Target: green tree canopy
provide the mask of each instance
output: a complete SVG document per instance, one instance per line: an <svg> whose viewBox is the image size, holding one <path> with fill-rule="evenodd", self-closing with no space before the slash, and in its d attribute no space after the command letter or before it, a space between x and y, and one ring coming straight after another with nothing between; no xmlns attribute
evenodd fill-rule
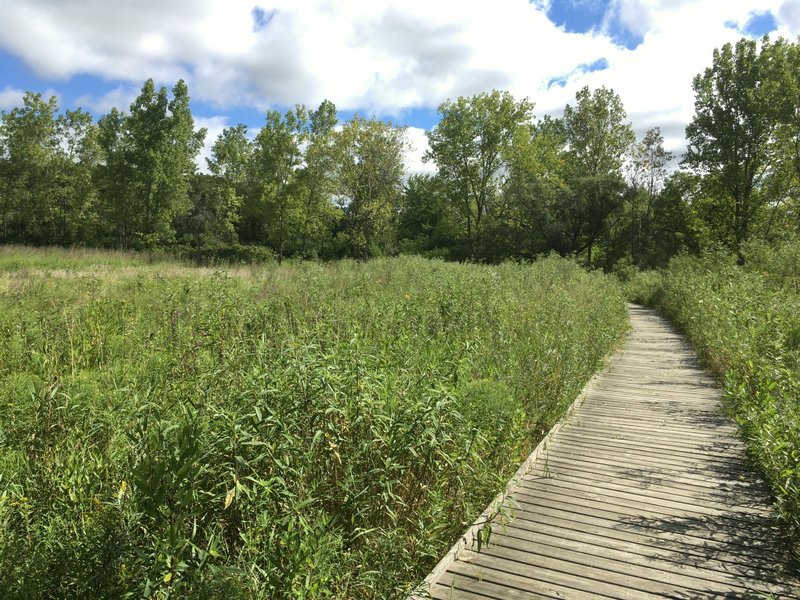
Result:
<svg viewBox="0 0 800 600"><path fill-rule="evenodd" d="M516 101L510 92L493 91L442 103L438 109L442 119L428 135L430 150L425 157L436 164L439 177L446 183L448 196L463 224L473 260L480 257L484 219L492 213L500 197L503 180L507 173L513 142L518 128L531 126L533 104L526 99Z"/></svg>
<svg viewBox="0 0 800 600"><path fill-rule="evenodd" d="M781 113L784 108L781 71L776 69L786 48L785 43L771 44L766 37L761 43L744 38L734 45L728 44L714 51L712 66L694 78L695 115L685 131L689 143L684 163L703 178L703 188L716 207L715 212L725 216L718 222L717 235L742 257L741 246L751 236L753 223L770 200L764 186L767 177L774 172L777 157L775 135Z"/></svg>
<svg viewBox="0 0 800 600"><path fill-rule="evenodd" d="M305 107L299 106L294 110L290 110L283 114L274 110L267 111L265 124L256 136L251 166L254 185L254 206L263 223L265 238L276 250L279 261L283 259L287 238L299 237L302 220L300 216L301 192L297 176L304 157L300 147L300 137L305 126L306 112Z"/></svg>
<svg viewBox="0 0 800 600"><path fill-rule="evenodd" d="M563 118L564 135L567 147L566 158L566 180L568 191L562 195L556 222L560 223L562 238L573 253L586 253L587 264L591 265L593 261L593 249L600 239L616 224L627 193L627 188L622 176L622 169L635 138L621 100L615 91L601 87L592 92L586 87L576 93L576 105L566 105Z"/></svg>
<svg viewBox="0 0 800 600"><path fill-rule="evenodd" d="M336 136L334 152L334 170L336 196L346 215L349 240L354 257L366 259L387 242L387 235L393 227L402 190L403 158L405 143L405 131L375 118L367 120L357 115L347 123Z"/></svg>
<svg viewBox="0 0 800 600"><path fill-rule="evenodd" d="M196 168L194 160L202 146L206 131L202 129L196 132L189 104L188 88L181 79L172 89L172 99L169 99L166 88L156 89L153 79L145 82L139 95L131 105L129 115L120 114L116 109L101 119L101 143L106 155L104 196L110 220L114 223L119 242L123 247L136 246L149 248L162 246L174 241L173 219L177 214L188 211L188 191Z"/></svg>
<svg viewBox="0 0 800 600"><path fill-rule="evenodd" d="M635 139L632 127L626 120L627 116L620 98L616 92L602 86L591 93L587 86L576 93L576 106L568 105L564 109L563 121L567 145L569 149L568 153L575 176L584 177L594 177L612 175L620 175L626 156Z"/></svg>
<svg viewBox="0 0 800 600"><path fill-rule="evenodd" d="M30 241L41 243L57 239L55 219L57 185L55 175L59 150L59 128L57 99L53 97L46 101L41 94L27 92L23 99L23 105L2 114L2 128L0 134L5 175L0 209L2 240L14 242Z"/></svg>

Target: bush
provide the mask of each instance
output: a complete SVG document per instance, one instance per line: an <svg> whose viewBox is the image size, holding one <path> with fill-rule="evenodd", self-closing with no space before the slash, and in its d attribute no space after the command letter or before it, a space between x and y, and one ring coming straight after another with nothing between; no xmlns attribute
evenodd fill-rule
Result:
<svg viewBox="0 0 800 600"><path fill-rule="evenodd" d="M204 266L212 266L262 263L275 261L276 257L273 251L264 246L256 245L227 244L218 246L210 245L195 247L186 246L181 248L179 255L197 265Z"/></svg>

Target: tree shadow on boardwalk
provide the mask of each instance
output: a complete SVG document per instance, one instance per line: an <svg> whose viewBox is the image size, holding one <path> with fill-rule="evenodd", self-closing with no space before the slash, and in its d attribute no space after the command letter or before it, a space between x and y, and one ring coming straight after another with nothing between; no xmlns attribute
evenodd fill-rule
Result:
<svg viewBox="0 0 800 600"><path fill-rule="evenodd" d="M728 479L719 481L714 487L709 487L705 495L708 499L721 504L750 508L758 508L771 501L771 497L760 480L756 480L749 471L739 467L725 470L717 469L718 474L723 475ZM652 467L627 467L619 470L619 475L626 480L635 481L638 489L646 490L652 487L668 485L674 478L674 474ZM709 468L686 468L681 473L706 475Z"/></svg>
<svg viewBox="0 0 800 600"><path fill-rule="evenodd" d="M779 597L796 598L799 590L783 582L797 576L796 570L785 572L785 565L790 563L791 552L788 538L783 534L775 517L743 512L733 512L725 515L691 515L654 517L634 516L621 518L618 525L620 530L647 535L651 544L665 551L664 557L681 555L681 564L688 567L707 568L723 571L736 578L744 591L734 591L719 597L730 598L768 598L770 591ZM708 598L708 594L676 591L672 598Z"/></svg>

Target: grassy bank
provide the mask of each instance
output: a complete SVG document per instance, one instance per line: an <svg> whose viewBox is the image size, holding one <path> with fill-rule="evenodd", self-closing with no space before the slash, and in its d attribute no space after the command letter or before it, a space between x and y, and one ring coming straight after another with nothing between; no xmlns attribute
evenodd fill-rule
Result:
<svg viewBox="0 0 800 600"><path fill-rule="evenodd" d="M732 257L717 255L704 259L676 258L664 272L639 273L628 285L631 298L657 307L686 332L706 363L723 383L729 411L738 423L751 455L764 474L777 501L777 507L793 538L795 555L800 557L800 245L794 244L775 249L754 246L749 251L745 267L738 267Z"/></svg>
<svg viewBox="0 0 800 600"><path fill-rule="evenodd" d="M0 589L10 598L188 597L195 598L400 598L426 573L503 484L518 463L567 406L627 328L622 294L607 277L586 273L570 262L550 258L532 265L470 266L407 258L358 263L269 265L217 272L127 255L28 254L9 248L0 255Z"/></svg>

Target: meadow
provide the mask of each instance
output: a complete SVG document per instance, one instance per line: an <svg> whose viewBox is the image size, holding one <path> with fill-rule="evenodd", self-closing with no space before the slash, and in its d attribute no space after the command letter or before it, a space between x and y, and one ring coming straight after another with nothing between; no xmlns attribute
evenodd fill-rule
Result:
<svg viewBox="0 0 800 600"><path fill-rule="evenodd" d="M486 505L625 335L627 321L622 291L614 280L558 258L497 266L461 265L413 257L323 264L304 262L210 269L134 254L6 248L0 251L0 588L8 598L403 598Z"/></svg>
<svg viewBox="0 0 800 600"><path fill-rule="evenodd" d="M767 481L776 500L776 507L792 540L795 558L800 559L800 244L794 242L774 248L752 243L745 251L745 267L738 267L734 257L723 253L710 254L703 258L681 257L673 259L666 270L640 273L628 283L628 294L633 299L658 308L687 334L706 365L718 376L725 393L727 410L738 423L752 459Z"/></svg>

